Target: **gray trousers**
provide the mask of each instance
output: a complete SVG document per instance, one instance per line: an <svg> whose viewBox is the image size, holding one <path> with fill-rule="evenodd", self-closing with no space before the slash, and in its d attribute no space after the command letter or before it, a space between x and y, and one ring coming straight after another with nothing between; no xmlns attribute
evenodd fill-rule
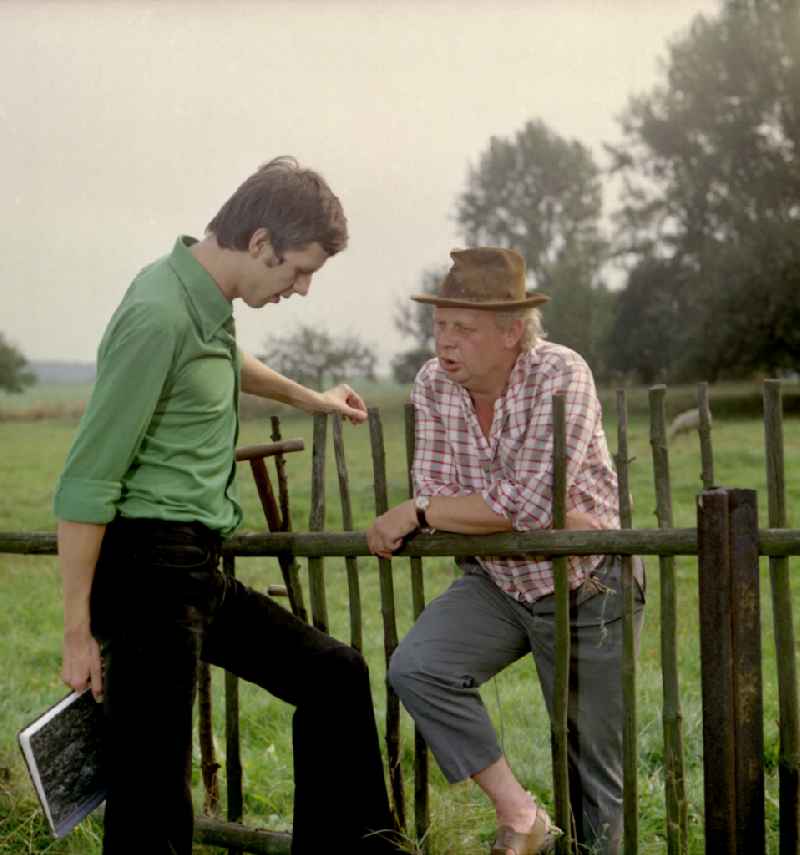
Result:
<svg viewBox="0 0 800 855"><path fill-rule="evenodd" d="M446 592L431 602L399 645L390 662L389 680L423 735L447 779L452 783L471 777L499 759L503 753L477 688L510 664L532 651L549 715L553 710L555 625L554 596L545 597L528 606L519 603L498 588L477 562L462 562L464 573ZM579 843L595 853L618 853L622 826L623 741L621 557L607 557L592 577L570 595L571 655L568 718L570 792ZM643 616L644 596L644 571L641 559L635 558L635 628L637 644Z"/></svg>

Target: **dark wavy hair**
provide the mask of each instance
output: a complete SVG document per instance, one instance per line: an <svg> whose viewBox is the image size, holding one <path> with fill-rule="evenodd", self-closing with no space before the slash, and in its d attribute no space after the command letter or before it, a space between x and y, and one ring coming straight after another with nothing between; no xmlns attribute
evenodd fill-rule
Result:
<svg viewBox="0 0 800 855"><path fill-rule="evenodd" d="M237 250L246 250L251 237L258 228L264 228L268 231L273 250L280 258L286 250L297 250L315 242L319 243L328 255L333 255L345 248L348 240L347 223L340 201L333 193L325 180L317 172L300 167L295 157L283 156L269 161L243 182L208 225L206 231L213 234L221 247Z"/></svg>

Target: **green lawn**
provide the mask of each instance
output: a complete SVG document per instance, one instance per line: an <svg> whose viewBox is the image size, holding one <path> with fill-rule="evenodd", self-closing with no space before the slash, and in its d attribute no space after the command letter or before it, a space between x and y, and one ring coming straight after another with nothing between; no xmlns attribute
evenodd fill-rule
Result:
<svg viewBox="0 0 800 855"><path fill-rule="evenodd" d="M60 682L60 594L55 559L0 555L0 634L3 638L0 694L0 853L65 853L95 855L99 852L99 825L87 822L63 842L50 842L26 779L15 741L16 730L66 691ZM46 420L31 422L0 422L0 530L53 530L52 490L75 427L75 422ZM247 821L280 830L291 822L291 782L290 708L261 691L243 685L241 703ZM639 670L640 852L665 853L662 761L658 562L650 558L648 600ZM549 728L531 660L523 660L484 688L484 697L501 733L507 755L525 785L549 803L550 791ZM678 560L679 644L691 832L690 852L702 853L702 746L695 559ZM472 785L448 787L432 763L432 853L485 853L493 830L493 813ZM718 419L713 429L717 483L758 489L762 526L766 519L763 428L757 417ZM776 852L777 812L777 697L768 576L762 569L762 610L769 849ZM632 396L629 445L635 526L653 528L655 507L647 423L640 392ZM359 559L365 616L364 636L380 723L384 717L382 633L375 560ZM381 403L391 503L404 499L407 487L401 398L377 387L369 400ZM367 428L345 428L345 439L356 529L363 529L373 517L372 469ZM671 466L676 525L694 524L694 498L699 488L700 465L697 438L683 436L671 446ZM294 529L308 527L312 419L283 415L283 436L304 438L307 451L288 456ZM327 593L333 635L348 639L347 596L343 560L326 560ZM800 496L800 431L797 419L786 421L787 507L797 509ZM412 624L408 561L397 559L394 570L400 635ZM259 588L282 580L274 559L239 560L238 575ZM244 530L257 531L265 527L247 466L242 466L240 482L245 512ZM453 577L452 563L444 558L425 561L426 594L430 598L445 588ZM336 471L331 452L327 468L327 530L341 529ZM402 738L408 805L413 808L412 729L404 712ZM220 674L214 674L218 760L225 765ZM241 444L269 441L269 425L261 421L242 424ZM616 445L615 420L609 412L607 428L612 451Z"/></svg>

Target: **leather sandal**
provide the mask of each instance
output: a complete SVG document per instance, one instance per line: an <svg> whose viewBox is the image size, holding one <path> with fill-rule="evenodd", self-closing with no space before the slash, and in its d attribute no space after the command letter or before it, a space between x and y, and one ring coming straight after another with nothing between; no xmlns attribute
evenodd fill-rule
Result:
<svg viewBox="0 0 800 855"><path fill-rule="evenodd" d="M526 833L514 831L510 826L501 826L497 829L496 838L489 855L505 855L510 850L516 855L545 855L554 851L556 839L564 833L551 822L550 818L544 809L537 805L537 813L535 821L530 831Z"/></svg>

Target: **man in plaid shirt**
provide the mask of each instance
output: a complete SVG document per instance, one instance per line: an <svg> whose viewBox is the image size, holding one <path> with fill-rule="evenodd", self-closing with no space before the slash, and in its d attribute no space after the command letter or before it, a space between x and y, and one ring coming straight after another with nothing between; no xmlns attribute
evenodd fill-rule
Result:
<svg viewBox="0 0 800 855"><path fill-rule="evenodd" d="M565 393L567 422L567 529L618 528L617 482L602 427L601 410L590 369L577 353L542 339L537 306L549 298L526 290L523 258L515 251L488 247L452 252L453 265L437 294L411 298L435 305L434 326L437 356L421 367L411 395L416 409L415 499L401 503L374 521L367 534L371 552L387 558L418 527L474 534L551 528L553 468L552 394ZM492 854L513 855L550 851L558 833L546 813L520 785L503 755L479 693L479 686L525 654L532 651L548 710L552 710L554 671L554 584L551 561L531 554L520 558L482 557L459 561L464 575L429 605L395 652L390 665L389 679L420 729L449 781L474 779L496 808L498 831ZM619 852L622 812L621 559L611 556L582 556L569 558L572 640L569 721L570 785L578 842L601 854ZM637 558L637 638L644 604L642 564Z"/></svg>

